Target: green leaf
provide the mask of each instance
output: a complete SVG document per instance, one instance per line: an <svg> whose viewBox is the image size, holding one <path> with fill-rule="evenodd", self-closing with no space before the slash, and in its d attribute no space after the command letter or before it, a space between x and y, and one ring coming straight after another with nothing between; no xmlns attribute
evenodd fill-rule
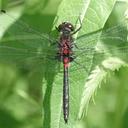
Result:
<svg viewBox="0 0 128 128"><path fill-rule="evenodd" d="M81 119L85 112L85 110L88 106L90 99L94 94L101 82L106 79L106 77L110 71L114 71L118 69L122 66L126 66L128 64L122 60L121 51L120 46L124 45L126 51L127 43L120 42L120 41L117 37L123 38L122 35L122 29L117 26L117 30L113 28L117 32L108 30L106 35L101 31L105 26L105 24L109 17L112 11L115 4L116 0L85 0L87 1L79 0L70 0L72 1L63 0L59 6L57 14L53 27L54 28L64 21L69 21L78 28L80 26L79 17L82 23L82 30L73 37L77 38L77 36L81 37L86 34L90 34L89 39L83 38L78 39L75 43L81 48L86 48L86 50L79 52L77 57L75 60L77 62L72 62L70 68L69 72L70 90L70 104L69 117L68 124L65 124L63 117L63 109L62 104L63 100L63 64L60 65L56 62L45 61L44 58L43 57L51 54L46 48L50 46L48 46L48 37L44 35L44 36L33 34L25 29L21 27L21 29L26 30L24 33L20 33L16 23L14 23L18 17L11 22L6 24L1 25L6 28L1 32L3 37L3 33L7 30L7 34L12 36L12 40L8 40L8 38L2 38L1 43L3 43L0 48L0 60L4 59L9 60L9 58L12 62L16 62L13 60L19 60L20 63L28 60L30 65L35 65L31 67L36 70L37 76L38 78L42 73L41 77L43 80L42 86L43 98L43 111L42 115L43 119L43 128L68 128L77 127L78 119ZM40 27L49 27L49 23L48 23L50 19L46 20L47 22L44 21L46 17L39 14L28 18L30 20L34 18L38 27L40 22ZM111 37L113 38L117 38L116 43L117 42L116 46L112 40L105 40L103 37L105 36ZM14 27L9 30L6 29L13 23ZM40 60L38 60L31 61L31 56ZM16 34L23 34L20 36L24 39L20 39ZM107 55L100 54L102 49ZM124 59L126 59L127 51L122 52L125 54ZM4 43L6 47L6 40L9 47L4 48ZM91 33L96 32L98 33L95 35L91 35ZM98 45L103 46L101 48L98 46L98 50L96 49ZM98 37L102 39L99 42ZM25 38L29 38L29 40L24 40ZM30 68L29 64L26 69ZM123 33L124 37L127 33ZM114 54L117 58L113 57ZM77 53L74 49L74 53ZM16 14L15 10L13 13ZM41 36L43 38L38 38ZM15 42L13 39L14 36ZM54 56L54 53L51 55ZM116 56L119 54L119 57ZM57 8L57 6L53 6ZM40 19L40 21L37 20ZM29 34L26 33L29 32ZM115 36L112 35L115 34ZM78 62L78 64L75 63Z"/></svg>
<svg viewBox="0 0 128 128"><path fill-rule="evenodd" d="M57 127L55 128L64 127L74 127L78 119L80 119L84 112L84 111L88 104L88 102L92 96L93 96L95 91L101 82L101 81L105 79L107 72L101 69L96 69L92 72L89 80L91 80L94 78L98 78L95 84L93 84L92 88L90 87L90 92L87 92L88 90L89 89L85 90L84 85L85 85L85 81L88 77L90 71L93 65L93 55L94 54L88 55L88 59L81 56L82 58L78 57L79 63L83 62L86 65L88 73L85 69L80 69L76 71L72 72L69 73L70 77L69 79L70 81L70 111L69 109L70 114L68 124L65 124L63 118L62 100L62 96L63 86L62 88L63 82L63 76L60 72L55 76L53 84L51 86L47 81L47 85L45 95L50 95L46 98L50 98L50 100L46 100L45 98L45 103L49 105L48 106L44 108L44 114L45 112L44 119L44 127L53 127L51 128ZM56 23L58 26L61 22L65 21L69 21L74 24L78 19L80 16L82 23L82 29L79 34L80 35L102 29L104 26L106 21L111 13L116 1L114 0L109 1L107 0L106 1L102 0L95 1L95 0L82 1L78 1L74 0L70 1L63 0L60 5L58 11L58 20ZM86 46L86 42L82 41L80 45L82 47ZM94 48L97 43L96 40L92 43ZM71 70L75 68L76 69L72 63L71 66ZM88 81L86 86L91 86L88 83L93 83L90 81L91 82ZM120 61L119 60L119 66L124 65L123 61L120 65ZM95 76L98 71L99 75L97 77ZM77 28L79 26L79 22L77 22L78 24ZM116 69L114 66L113 70ZM49 91L47 90L49 87ZM100 37L100 32L99 35ZM85 94L86 91L87 93Z"/></svg>
<svg viewBox="0 0 128 128"><path fill-rule="evenodd" d="M126 30L122 32L123 26L122 24L122 27L117 29L118 33L117 33L110 28L109 34L110 38L112 37L113 39L111 40L107 39L106 42L104 39L104 43L102 42L97 42L96 45L97 51L99 52L98 54L104 49L104 53L107 54L105 53L109 54L104 59L102 55L98 56L98 55L94 54L93 58L92 67L89 77L88 77L83 90L81 100L79 112L78 117L80 120L85 114L85 110L87 113L89 102L94 95L96 91L103 81L107 81L106 80L110 74L110 71L114 72L115 71L124 66L128 66L127 63L128 62L127 57L127 37L128 31L127 31L127 27L126 25L125 28ZM124 13L127 7L127 6L124 5L126 4L125 2L121 4L123 5L122 7L120 3L120 8L117 8L115 6L115 10L120 10L120 11L117 16L121 16L119 18L123 17L123 13ZM114 40L114 34L118 37L117 41L116 39ZM124 39L123 41L119 39L120 37ZM117 7L119 6L119 3L115 4L118 5ZM121 8L125 9L121 11ZM114 22L116 20L112 19L113 21ZM124 24L126 23L124 22L122 23ZM111 21L111 19L108 20ZM127 26L127 22L126 24ZM100 56L100 60L99 58ZM102 38L102 35L101 36ZM93 36L92 37L93 39Z"/></svg>

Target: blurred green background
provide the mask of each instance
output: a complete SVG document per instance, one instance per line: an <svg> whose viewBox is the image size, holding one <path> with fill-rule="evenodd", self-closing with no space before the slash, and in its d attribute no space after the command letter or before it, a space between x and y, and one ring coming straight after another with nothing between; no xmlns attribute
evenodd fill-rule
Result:
<svg viewBox="0 0 128 128"><path fill-rule="evenodd" d="M42 114L42 104L43 106L42 99L42 89L41 84L42 78L38 71L31 74L28 70L21 71L14 67L10 65L4 65L1 62L0 67L0 128L42 128L43 123ZM128 128L128 98L127 100L128 94L128 67L121 67L118 71L110 72L110 78L108 75L108 79L102 83L101 88L99 88L94 98L96 103L91 102L88 108L88 112L86 117L81 121L76 124L76 128ZM55 16L56 16L57 10L61 0L16 0L10 1L12 0L1 0L0 8L5 8L11 9L16 8L24 8L23 11L19 11L19 14L21 14L23 18L27 23L36 28L41 32L49 32L52 28Z"/></svg>
<svg viewBox="0 0 128 128"><path fill-rule="evenodd" d="M0 64L0 128L42 128L43 123L42 112L42 104L43 106L42 99L42 86L41 84L42 78L39 71L33 73L26 70L19 70L11 65ZM22 15L20 19L25 19L26 22L32 26L36 27L38 31L48 32L50 31L57 11L57 7L59 5L60 1L39 0L12 0L14 1L8 0L1 0L0 7L1 9L5 9L9 11L15 9L15 11L18 15ZM53 7L53 3L56 7L56 8Z"/></svg>

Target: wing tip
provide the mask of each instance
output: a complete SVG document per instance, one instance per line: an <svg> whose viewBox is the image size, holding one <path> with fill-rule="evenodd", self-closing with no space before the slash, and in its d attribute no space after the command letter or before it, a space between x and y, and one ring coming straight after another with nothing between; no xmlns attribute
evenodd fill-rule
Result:
<svg viewBox="0 0 128 128"><path fill-rule="evenodd" d="M3 9L1 9L0 11L1 13L5 13L7 12Z"/></svg>

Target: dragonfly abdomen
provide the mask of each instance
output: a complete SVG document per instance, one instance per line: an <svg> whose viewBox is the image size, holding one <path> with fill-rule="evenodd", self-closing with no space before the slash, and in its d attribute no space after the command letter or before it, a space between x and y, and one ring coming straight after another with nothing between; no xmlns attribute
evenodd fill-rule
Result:
<svg viewBox="0 0 128 128"><path fill-rule="evenodd" d="M69 115L69 86L68 73L68 67L65 67L64 65L64 72L63 85L63 111L65 123L67 123Z"/></svg>

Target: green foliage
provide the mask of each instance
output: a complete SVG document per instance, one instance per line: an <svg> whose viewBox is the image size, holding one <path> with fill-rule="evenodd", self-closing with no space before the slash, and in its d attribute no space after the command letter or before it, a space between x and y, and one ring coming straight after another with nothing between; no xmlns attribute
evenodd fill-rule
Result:
<svg viewBox="0 0 128 128"><path fill-rule="evenodd" d="M9 127L17 128L41 128L39 127L48 128L70 128L74 127L79 128L90 128L95 127L102 128L106 128L110 127L115 128L126 128L128 124L126 120L128 105L126 98L128 95L123 93L127 90L127 54L128 56L127 47L128 47L127 40L127 25L125 21L124 13L127 8L127 3L114 0L89 0L85 1L81 0L76 0L66 1L68 0L50 2L52 1L40 0L21 0L10 2L6 0L3 3L2 9L6 8L10 17L6 15L0 14L0 35L1 39L0 50L0 61L2 64L0 70L0 101L1 105L0 110L1 119L0 123L0 127L4 128L8 127L4 122L6 118L9 124ZM68 124L65 124L63 118L62 100L63 90L63 79L62 66L57 62L48 61L47 57L55 56L55 51L50 52L51 47L48 42L48 36L39 34L37 31L44 32L48 32L52 30L53 37L55 37L55 27L64 21L69 21L78 28L80 24L79 17L82 23L82 29L73 38L81 37L75 42L79 48L87 48L81 52L74 48L74 50L78 56L75 61L79 63L77 66L75 62L71 64L69 76L70 84L70 114ZM97 90L96 105L89 103L94 97ZM23 22L24 21L37 30L36 32ZM111 85L109 86L104 86L101 91L97 88L103 85ZM85 113L88 108L88 113L86 118ZM21 25L23 24L27 27L25 28ZM20 33L20 29L24 31ZM78 68L80 64L82 68ZM5 79L6 75L7 82Z"/></svg>

